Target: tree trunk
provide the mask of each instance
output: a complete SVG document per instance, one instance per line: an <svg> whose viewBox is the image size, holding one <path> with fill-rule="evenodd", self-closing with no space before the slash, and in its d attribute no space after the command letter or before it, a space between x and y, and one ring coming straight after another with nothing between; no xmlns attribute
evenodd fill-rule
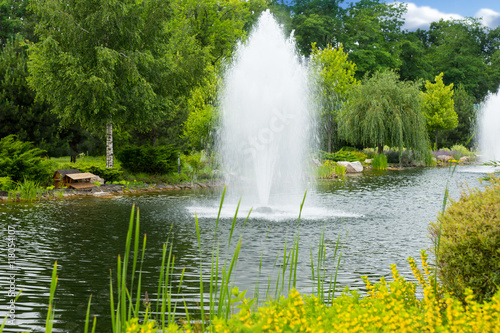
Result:
<svg viewBox="0 0 500 333"><path fill-rule="evenodd" d="M438 129L436 129L435 136L435 141L434 150L437 151L438 135Z"/></svg>
<svg viewBox="0 0 500 333"><path fill-rule="evenodd" d="M332 152L332 147L331 143L332 137L332 132L330 127L327 132L328 140L328 153L331 154Z"/></svg>
<svg viewBox="0 0 500 333"><path fill-rule="evenodd" d="M383 146L384 145L380 144L378 146L378 152L376 153L381 154L383 153Z"/></svg>
<svg viewBox="0 0 500 333"><path fill-rule="evenodd" d="M109 168L113 168L114 166L113 142L113 126L111 122L108 122L107 125L106 146L106 167Z"/></svg>

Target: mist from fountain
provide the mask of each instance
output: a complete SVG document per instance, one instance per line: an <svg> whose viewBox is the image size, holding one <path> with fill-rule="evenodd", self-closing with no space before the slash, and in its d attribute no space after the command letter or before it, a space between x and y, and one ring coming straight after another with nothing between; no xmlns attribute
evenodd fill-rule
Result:
<svg viewBox="0 0 500 333"><path fill-rule="evenodd" d="M481 162L500 161L500 93L496 94L490 94L487 100L484 104L479 115L479 146L481 154Z"/></svg>
<svg viewBox="0 0 500 333"><path fill-rule="evenodd" d="M287 39L282 27L277 23L270 12L266 11L262 14L247 41L239 43L232 66L226 72L221 102L221 128L218 139L218 149L222 159L224 174L229 191L238 197L243 196L247 203L257 206L267 206L272 205L271 195L279 192L281 197L294 193L304 194L307 178L307 165L313 123L308 91L307 69L302 58L297 53L293 37Z"/></svg>

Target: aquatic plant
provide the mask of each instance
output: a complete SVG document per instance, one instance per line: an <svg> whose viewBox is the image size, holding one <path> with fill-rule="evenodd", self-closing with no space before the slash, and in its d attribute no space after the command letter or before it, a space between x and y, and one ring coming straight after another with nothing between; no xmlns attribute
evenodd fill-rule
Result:
<svg viewBox="0 0 500 333"><path fill-rule="evenodd" d="M373 170L386 170L387 168L387 158L385 154L383 153L381 154L377 154L372 160L372 166Z"/></svg>
<svg viewBox="0 0 500 333"><path fill-rule="evenodd" d="M16 187L15 192L20 194L20 198L21 200L30 201L40 200L43 194L46 190L45 188L41 187L39 183L36 182L31 180L26 179L22 182L18 182Z"/></svg>

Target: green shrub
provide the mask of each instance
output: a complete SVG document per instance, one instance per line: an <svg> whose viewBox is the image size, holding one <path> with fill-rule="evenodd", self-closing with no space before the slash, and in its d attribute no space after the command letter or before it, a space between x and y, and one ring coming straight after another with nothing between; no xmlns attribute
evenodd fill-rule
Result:
<svg viewBox="0 0 500 333"><path fill-rule="evenodd" d="M387 162L392 164L399 163L400 161L400 152L398 151L394 151L390 150L384 152L386 156Z"/></svg>
<svg viewBox="0 0 500 333"><path fill-rule="evenodd" d="M116 157L122 162L122 167L133 173L137 173L142 172L150 174L167 174L177 170L177 166L178 150L171 145L165 146L149 146L151 145L135 146L130 145L120 149Z"/></svg>
<svg viewBox="0 0 500 333"><path fill-rule="evenodd" d="M432 238L437 245L437 265L440 278L445 287L464 302L466 296L464 292L465 288L471 288L479 301L488 301L494 295L500 285L500 179L491 177L492 185L481 191L475 189L463 194L459 201L453 203L438 218L438 222L431 224L430 231Z"/></svg>
<svg viewBox="0 0 500 333"><path fill-rule="evenodd" d="M377 154L372 160L372 166L373 170L386 170L387 168L387 159L386 155L382 153L383 154Z"/></svg>
<svg viewBox="0 0 500 333"><path fill-rule="evenodd" d="M335 153L331 154L330 154L326 152L322 152L322 158L325 159L334 161L338 162L339 161L346 161L353 162L357 161L364 162L364 161L367 157L364 153L356 151L347 151L341 150Z"/></svg>
<svg viewBox="0 0 500 333"><path fill-rule="evenodd" d="M121 178L122 172L115 167L113 168L107 168L103 165L82 165L78 167L81 172L89 172L102 178L107 182L111 182L119 180Z"/></svg>
<svg viewBox="0 0 500 333"><path fill-rule="evenodd" d="M457 160L464 156L470 157L474 156L474 154L470 152L467 148L462 145L455 145L451 147L450 150L452 153L454 159Z"/></svg>
<svg viewBox="0 0 500 333"><path fill-rule="evenodd" d="M51 173L51 162L42 157L45 151L34 147L31 142L25 142L18 140L16 136L12 135L0 139L0 177L10 177L13 182L21 182L27 179L47 184L50 179Z"/></svg>
<svg viewBox="0 0 500 333"><path fill-rule="evenodd" d="M3 191L8 191L12 188L14 184L11 178L7 176L5 177L0 177L0 190Z"/></svg>

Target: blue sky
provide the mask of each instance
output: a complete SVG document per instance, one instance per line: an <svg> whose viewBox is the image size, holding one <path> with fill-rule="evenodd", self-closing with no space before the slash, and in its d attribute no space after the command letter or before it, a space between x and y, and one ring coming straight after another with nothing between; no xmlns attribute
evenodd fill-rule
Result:
<svg viewBox="0 0 500 333"><path fill-rule="evenodd" d="M430 22L437 21L441 18L446 19L460 19L466 17L483 17L483 24L491 28L495 28L500 26L500 0L414 0L412 1L399 1L407 3L408 11L406 15L406 23L405 28L409 30L415 30L418 28L428 29Z"/></svg>

